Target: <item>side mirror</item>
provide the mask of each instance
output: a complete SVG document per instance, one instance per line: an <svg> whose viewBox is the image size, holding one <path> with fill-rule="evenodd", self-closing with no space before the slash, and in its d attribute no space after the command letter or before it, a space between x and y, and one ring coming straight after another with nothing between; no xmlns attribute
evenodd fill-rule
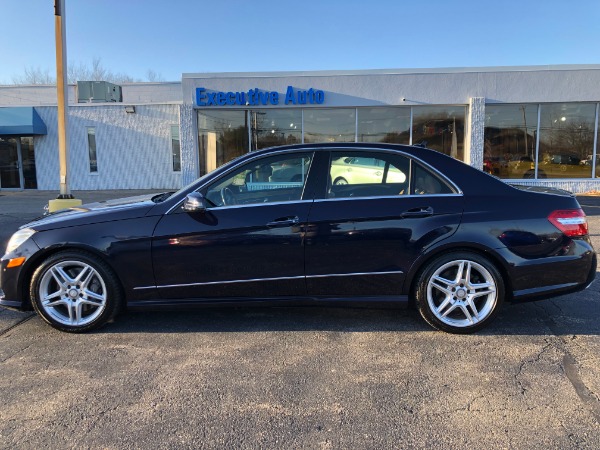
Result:
<svg viewBox="0 0 600 450"><path fill-rule="evenodd" d="M192 192L186 196L185 200L182 206L182 209L187 212L205 212L207 208L206 201L202 194L196 192Z"/></svg>

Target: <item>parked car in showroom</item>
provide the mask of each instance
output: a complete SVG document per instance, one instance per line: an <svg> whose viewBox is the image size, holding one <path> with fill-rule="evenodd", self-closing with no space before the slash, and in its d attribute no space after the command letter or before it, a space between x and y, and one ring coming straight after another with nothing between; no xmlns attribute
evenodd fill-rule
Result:
<svg viewBox="0 0 600 450"><path fill-rule="evenodd" d="M0 268L0 305L25 310L33 309L49 324L62 331L83 332L103 325L123 309L193 305L305 304L326 305L344 302L396 302L414 304L424 319L435 328L456 333L470 333L490 324L504 301L520 302L551 297L584 289L595 279L597 258L589 238L586 218L575 197L567 192L547 188L515 187L438 152L419 147L379 144L307 144L254 151L221 167L177 192L95 203L57 212L23 226L10 240ZM340 167L362 166L379 171L378 180L346 178L346 183L334 183Z"/></svg>

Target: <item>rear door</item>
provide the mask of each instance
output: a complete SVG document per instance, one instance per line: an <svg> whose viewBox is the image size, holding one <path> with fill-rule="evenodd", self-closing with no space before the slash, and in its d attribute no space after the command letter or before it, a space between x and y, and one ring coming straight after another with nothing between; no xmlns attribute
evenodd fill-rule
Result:
<svg viewBox="0 0 600 450"><path fill-rule="evenodd" d="M374 150L354 151L331 151L329 171L329 185L322 198L315 201L308 218L305 249L308 295L338 297L360 296L401 295L405 276L412 263L425 248L455 232L460 222L463 209L463 196L455 190L438 175L397 152L379 152ZM365 178L358 179L356 183L333 184L332 180L339 172L339 161L345 161L349 158L358 158L362 161L374 160L373 168L382 172L381 178L371 182Z"/></svg>

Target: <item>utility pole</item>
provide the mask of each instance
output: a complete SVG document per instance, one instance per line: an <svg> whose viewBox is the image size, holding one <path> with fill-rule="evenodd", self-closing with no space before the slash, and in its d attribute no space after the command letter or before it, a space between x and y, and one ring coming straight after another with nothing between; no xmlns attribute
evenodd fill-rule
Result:
<svg viewBox="0 0 600 450"><path fill-rule="evenodd" d="M49 200L48 209L49 212L80 205L82 200L74 199L69 189L68 182L68 163L67 140L67 114L68 102L67 79L67 73L65 69L66 55L65 7L65 0L55 0L55 33L56 55L56 65L57 75L56 79L57 89L58 125L58 145L59 155L60 193L56 200Z"/></svg>

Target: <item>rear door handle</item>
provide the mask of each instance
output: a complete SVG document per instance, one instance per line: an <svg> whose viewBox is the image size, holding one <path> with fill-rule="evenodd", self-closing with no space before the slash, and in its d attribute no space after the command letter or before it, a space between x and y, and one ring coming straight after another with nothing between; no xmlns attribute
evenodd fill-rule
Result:
<svg viewBox="0 0 600 450"><path fill-rule="evenodd" d="M295 216L291 217L285 217L279 218L271 222L267 223L267 227L271 228L276 227L290 226L297 225L299 222L299 217Z"/></svg>
<svg viewBox="0 0 600 450"><path fill-rule="evenodd" d="M429 206L427 207L422 207L412 208L403 212L400 217L407 218L415 218L428 217L433 215L433 208Z"/></svg>

